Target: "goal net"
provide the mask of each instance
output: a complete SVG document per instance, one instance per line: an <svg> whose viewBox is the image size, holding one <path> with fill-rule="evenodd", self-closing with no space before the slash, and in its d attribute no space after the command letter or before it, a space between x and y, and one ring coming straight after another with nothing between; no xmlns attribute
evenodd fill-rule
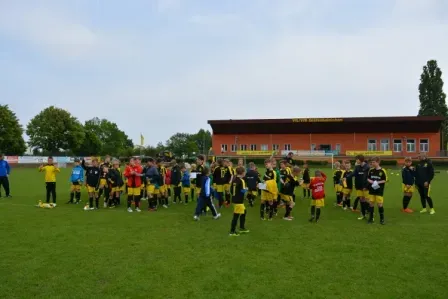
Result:
<svg viewBox="0 0 448 299"><path fill-rule="evenodd" d="M328 153L324 151L288 151L293 153L293 159L299 163L296 163L300 166L307 162L313 168L319 167L326 168L334 168L334 153Z"/></svg>

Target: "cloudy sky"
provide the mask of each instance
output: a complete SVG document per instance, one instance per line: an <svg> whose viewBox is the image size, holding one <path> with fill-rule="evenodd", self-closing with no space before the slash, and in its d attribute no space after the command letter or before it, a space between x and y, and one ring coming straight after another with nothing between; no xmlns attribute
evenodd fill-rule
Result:
<svg viewBox="0 0 448 299"><path fill-rule="evenodd" d="M25 126L31 118L46 106L54 105L68 110L82 122L96 116L114 121L137 143L141 131L149 144L155 144L180 131L194 132L201 128L210 129L206 121L211 119L416 115L418 108L418 84L422 66L430 59L437 59L448 80L448 1L444 0L144 0L70 0L12 1L0 0L0 103L10 105Z"/></svg>

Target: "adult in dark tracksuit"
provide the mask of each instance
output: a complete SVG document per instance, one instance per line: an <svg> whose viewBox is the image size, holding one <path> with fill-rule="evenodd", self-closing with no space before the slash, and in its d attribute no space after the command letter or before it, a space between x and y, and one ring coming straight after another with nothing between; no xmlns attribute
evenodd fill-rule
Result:
<svg viewBox="0 0 448 299"><path fill-rule="evenodd" d="M421 203L423 208L419 213L425 213L428 211L426 207L426 203L428 203L430 210L430 215L435 214L435 210L434 210L432 198L430 196L430 184L434 177L434 169L431 160L427 159L426 153L420 153L419 158L419 162L416 166L416 179L415 183L421 199Z"/></svg>
<svg viewBox="0 0 448 299"><path fill-rule="evenodd" d="M10 167L8 163L4 158L3 154L0 154L0 188L3 187L5 194L6 197L11 197L10 192L9 181Z"/></svg>
<svg viewBox="0 0 448 299"><path fill-rule="evenodd" d="M181 204L181 182L182 174L179 166L176 161L175 159L173 162L174 165L172 166L171 173L171 185L173 186L174 194L173 203L177 203L177 199Z"/></svg>
<svg viewBox="0 0 448 299"><path fill-rule="evenodd" d="M220 218L221 214L218 214L214 205L211 198L212 190L211 185L211 181L209 176L210 172L209 168L204 168L204 170L199 182L200 182L201 190L198 199L194 217L194 220L199 220L199 217L202 211L208 206L211 211L214 219Z"/></svg>

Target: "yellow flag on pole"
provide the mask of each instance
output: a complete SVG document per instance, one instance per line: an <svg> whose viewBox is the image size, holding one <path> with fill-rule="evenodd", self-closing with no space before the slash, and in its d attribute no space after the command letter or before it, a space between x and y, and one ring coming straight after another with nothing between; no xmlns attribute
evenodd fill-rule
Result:
<svg viewBox="0 0 448 299"><path fill-rule="evenodd" d="M144 137L141 133L140 138L140 145L143 146L144 146Z"/></svg>

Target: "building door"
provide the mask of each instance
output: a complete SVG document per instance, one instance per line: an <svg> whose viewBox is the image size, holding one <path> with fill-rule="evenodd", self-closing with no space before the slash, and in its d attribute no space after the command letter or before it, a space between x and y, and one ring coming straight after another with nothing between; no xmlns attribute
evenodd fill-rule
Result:
<svg viewBox="0 0 448 299"><path fill-rule="evenodd" d="M339 144L337 144L336 143L335 150L338 155L341 151L341 144L337 143Z"/></svg>

